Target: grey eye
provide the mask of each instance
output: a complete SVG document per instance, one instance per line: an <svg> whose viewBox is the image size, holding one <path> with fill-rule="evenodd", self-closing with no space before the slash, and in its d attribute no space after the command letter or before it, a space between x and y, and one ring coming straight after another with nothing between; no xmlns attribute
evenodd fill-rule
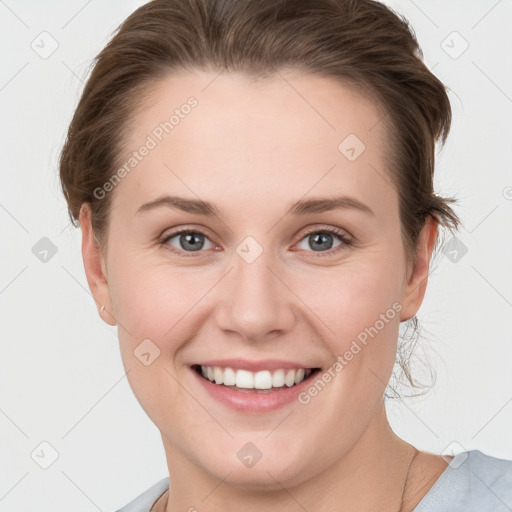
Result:
<svg viewBox="0 0 512 512"><path fill-rule="evenodd" d="M213 244L208 239L205 235L198 232L189 231L189 232L180 233L171 236L167 238L166 242L180 250L188 252L192 252L199 251L205 247L205 244L209 243L212 247L207 247L205 248L209 248L213 247ZM170 242L175 239L179 240L177 246Z"/></svg>
<svg viewBox="0 0 512 512"><path fill-rule="evenodd" d="M340 236L336 234L325 231L318 231L308 235L301 240L300 244L307 243L309 247L307 248L297 246L301 249L309 250L307 249L311 248L315 252L321 252L329 250L341 244ZM338 245L334 246L332 241L337 238L339 241Z"/></svg>

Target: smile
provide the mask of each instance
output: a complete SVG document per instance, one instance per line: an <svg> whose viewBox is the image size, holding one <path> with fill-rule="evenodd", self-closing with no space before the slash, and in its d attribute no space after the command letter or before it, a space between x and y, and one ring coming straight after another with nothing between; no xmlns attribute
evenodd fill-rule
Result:
<svg viewBox="0 0 512 512"><path fill-rule="evenodd" d="M235 386L239 388L264 390L274 388L291 387L303 381L312 373L313 369L277 369L273 372L266 370L255 372L242 369L224 368L217 366L208 366L200 365L201 371L203 377L217 384L222 384L226 386Z"/></svg>
<svg viewBox="0 0 512 512"><path fill-rule="evenodd" d="M194 365L193 369L205 379L215 384L242 392L250 390L257 390L261 392L271 392L296 386L318 371L320 368L303 368L289 369L279 368L272 371L268 370L263 370L254 372L243 369L236 369L229 367Z"/></svg>

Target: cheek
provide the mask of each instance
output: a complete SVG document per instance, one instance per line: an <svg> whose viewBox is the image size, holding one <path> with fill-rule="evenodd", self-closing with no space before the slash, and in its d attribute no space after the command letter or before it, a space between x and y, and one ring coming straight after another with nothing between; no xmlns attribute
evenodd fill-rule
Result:
<svg viewBox="0 0 512 512"><path fill-rule="evenodd" d="M376 324L379 331L383 330L382 318L386 328L391 324L399 324L400 296L400 277L397 271L393 266L362 264L358 265L348 265L330 273L320 271L317 275L310 274L307 279L299 278L295 281L294 286L301 291L301 296L318 318L325 325L325 332L329 332L328 337L337 339L341 349L344 343L354 338Z"/></svg>
<svg viewBox="0 0 512 512"><path fill-rule="evenodd" d="M198 275L153 262L149 265L150 258L125 257L117 259L109 278L109 288L111 293L113 309L117 320L121 355L129 383L141 406L157 425L167 424L171 421L169 408L162 408L163 395L167 404L181 404L187 407L187 401L180 398L181 390L175 379L180 380L182 376L176 370L181 347L197 333L197 326L202 324L196 320L200 307L194 308L209 287L204 278L200 280Z"/></svg>
<svg viewBox="0 0 512 512"><path fill-rule="evenodd" d="M400 290L401 274L391 259L375 258L375 260L359 261L330 273L320 272L312 279L297 281L293 286L304 291L302 297L308 297L305 301L316 315L310 317L322 334L323 341L328 346L333 362L339 363L332 371L333 378L332 384L340 400L351 411L366 407L380 399L392 372L395 360L400 321Z"/></svg>
<svg viewBox="0 0 512 512"><path fill-rule="evenodd" d="M158 343L172 335L173 331L179 331L181 320L193 312L194 305L200 301L201 297L215 282L216 276L206 272L199 272L192 269L172 268L169 264L152 261L151 259L126 258L116 261L110 288L111 296L116 319L135 341L139 338L149 338Z"/></svg>

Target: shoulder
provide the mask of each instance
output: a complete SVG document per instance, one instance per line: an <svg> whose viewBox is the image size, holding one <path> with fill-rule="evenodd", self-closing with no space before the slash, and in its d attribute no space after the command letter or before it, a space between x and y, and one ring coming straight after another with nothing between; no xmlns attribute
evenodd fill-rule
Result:
<svg viewBox="0 0 512 512"><path fill-rule="evenodd" d="M478 450L459 453L453 458L446 469L414 510L414 512L463 512L487 510L485 512L510 512L512 508L512 460L501 459L485 454Z"/></svg>
<svg viewBox="0 0 512 512"><path fill-rule="evenodd" d="M157 482L123 507L115 512L150 512L150 509L157 500L169 487L169 476Z"/></svg>

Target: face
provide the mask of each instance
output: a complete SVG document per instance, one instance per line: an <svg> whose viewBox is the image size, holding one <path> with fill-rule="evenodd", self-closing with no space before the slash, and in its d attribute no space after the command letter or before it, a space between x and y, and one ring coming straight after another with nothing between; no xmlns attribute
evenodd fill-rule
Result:
<svg viewBox="0 0 512 512"><path fill-rule="evenodd" d="M387 133L379 121L383 115L377 106L354 90L329 79L294 73L283 74L256 83L239 74L188 72L161 80L131 124L123 162L138 154L113 190L107 254L97 252L84 213L84 259L88 279L98 304L106 304L107 321L118 325L121 352L130 385L141 405L160 430L168 457L218 480L226 478L246 489L298 484L323 472L355 446L368 427L375 423L383 406L382 397L393 367L399 324L413 315L422 301L431 241L412 272L408 272L401 234L397 195L384 164ZM209 382L207 373L227 384ZM173 127L164 124L174 112Z"/></svg>

